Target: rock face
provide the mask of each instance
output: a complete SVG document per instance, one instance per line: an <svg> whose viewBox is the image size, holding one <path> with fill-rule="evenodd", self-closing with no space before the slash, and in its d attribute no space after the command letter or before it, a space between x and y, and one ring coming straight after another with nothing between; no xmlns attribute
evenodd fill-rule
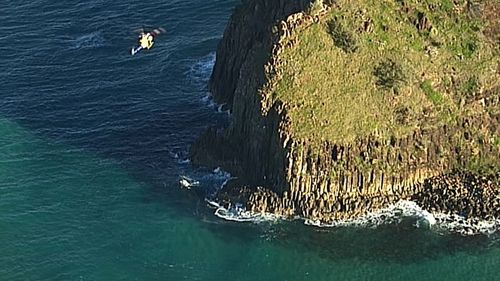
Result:
<svg viewBox="0 0 500 281"><path fill-rule="evenodd" d="M457 167L465 167L472 157L480 159L482 155L500 155L498 140L500 118L497 110L491 110L480 116L461 116L454 126L441 126L430 129L415 129L413 133L401 138L382 139L375 135L363 136L349 143L336 143L303 139L295 139L289 129L290 121L287 115L287 105L281 102L272 102L267 91L280 77L280 54L284 48L292 47L294 42L286 39L294 32L320 20L321 16L329 10L328 5L311 15L301 12L310 7L311 1L291 0L253 0L244 2L233 15L218 48L216 62L210 82L210 88L217 102L226 104L232 110L232 121L229 127L223 131L209 129L191 148L191 158L194 163L207 166L220 166L239 177L240 181L223 189L219 195L220 200L228 201L244 201L248 210L256 212L269 212L289 216L299 216L325 222L358 216L402 199L412 199L428 210L452 213L490 219L500 217L500 201L499 174L483 177L456 171ZM500 103L499 92L474 97L469 102L492 109L498 109ZM487 139L476 134L478 128L483 128L491 138ZM425 27L424 21L418 23Z"/></svg>
<svg viewBox="0 0 500 281"><path fill-rule="evenodd" d="M223 132L207 131L192 148L192 159L196 162L211 166L221 166L255 184L269 185L274 182L283 180L282 173L285 155L281 145L278 127L282 118L278 107L265 115L261 115L261 96L258 91L267 82L264 66L268 63L273 45L273 37L272 28L274 23L284 20L290 15L305 9L311 2L306 0L281 1L258 0L244 2L235 12L232 16L217 50L216 61L209 85L215 101L225 104L231 109L233 121L230 126Z"/></svg>
<svg viewBox="0 0 500 281"><path fill-rule="evenodd" d="M209 87L217 102L233 106L234 97L244 92L252 93L254 97L258 87L265 83L263 66L268 61L271 48L271 29L274 24L285 19L290 15L303 10L310 4L311 0L294 0L290 1L280 0L273 1L265 0L255 0L251 1L245 1L235 10L225 31L224 36L218 47L214 69L209 83ZM245 90L244 86L253 86L254 89Z"/></svg>

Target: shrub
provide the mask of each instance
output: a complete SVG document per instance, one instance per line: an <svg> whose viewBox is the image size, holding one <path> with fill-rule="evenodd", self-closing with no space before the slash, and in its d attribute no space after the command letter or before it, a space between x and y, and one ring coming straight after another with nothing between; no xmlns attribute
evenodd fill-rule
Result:
<svg viewBox="0 0 500 281"><path fill-rule="evenodd" d="M352 36L345 30L339 21L334 18L327 22L327 31L333 40L334 45L339 48L341 48L344 52L349 53L354 53L357 49L356 43Z"/></svg>
<svg viewBox="0 0 500 281"><path fill-rule="evenodd" d="M392 89L397 90L399 85L405 82L405 77L401 66L392 60L388 59L380 63L375 67L373 71L373 75L377 78L376 84L380 87L387 89Z"/></svg>

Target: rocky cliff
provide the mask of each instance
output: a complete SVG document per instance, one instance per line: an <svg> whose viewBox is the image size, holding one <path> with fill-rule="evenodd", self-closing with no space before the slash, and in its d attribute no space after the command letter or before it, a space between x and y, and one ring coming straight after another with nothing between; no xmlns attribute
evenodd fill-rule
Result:
<svg viewBox="0 0 500 281"><path fill-rule="evenodd" d="M481 88L467 93L459 92L464 86L452 86L463 80L470 84L471 78L460 77L460 70L453 72L448 94L442 96L429 85L433 75L419 73L413 82L410 73L401 78L407 85L389 89L380 86L378 80L374 89L383 93L382 103L395 104L389 111L395 115L386 127L354 129L345 134L338 124L348 124L342 119L359 118L361 124L366 114L360 117L351 114L334 117L335 113L320 115L332 108L316 88L310 92L300 81L307 68L297 63L300 59L293 59L296 54L302 54L301 44L309 44L307 32L314 35L323 28L332 35L335 52L353 62L363 54L363 44L354 44L355 40L379 39L372 34L377 32L376 13L362 7L352 13L356 19L360 18L359 34L349 35L348 31L338 30L339 22L349 17L349 10L342 6L342 1L286 1L252 0L243 2L233 15L218 48L216 62L210 82L210 88L216 101L225 104L232 111L232 123L223 131L208 130L192 147L191 156L194 163L211 166L222 166L240 178L219 192L219 200L226 202L237 201L246 203L247 209L256 212L269 212L289 216L299 216L325 222L358 216L402 199L412 199L429 210L490 219L500 217L499 131L500 73L498 16L493 15L483 21L485 27L473 34L482 32L480 44L489 52L497 69L485 72ZM392 1L411 28L415 27L417 36L431 32L435 0L424 7L413 6L403 1ZM446 13L469 10L479 18L499 7L490 1L475 7L470 1L456 1ZM399 101L402 92L413 93L415 84L433 103L421 108ZM288 97L279 93L284 84L287 92L302 93L320 104L309 111L304 98L298 103L294 100L299 94ZM432 53L447 42L432 43L419 49L423 56L428 56L431 64L440 63ZM375 60L362 67L372 67L375 77L381 68ZM380 30L387 33L391 23L384 23ZM436 74L444 76L449 74L436 67ZM309 86L318 74L308 78ZM457 55L461 60L467 53L463 52ZM444 111L447 122L440 121ZM306 56L322 57L309 52ZM322 61L313 66L320 69ZM347 102L342 106L355 108Z"/></svg>
<svg viewBox="0 0 500 281"><path fill-rule="evenodd" d="M283 180L282 173L285 157L281 144L278 127L281 121L280 113L276 109L263 116L261 109L261 96L257 93L267 81L264 67L270 60L274 39L272 29L275 23L285 20L289 15L299 12L309 6L310 2L306 0L284 1L279 1L257 0L259 1L245 1L235 10L225 31L224 36L218 47L214 69L209 83L209 87L216 102L226 105L232 112L232 124L223 132L207 131L193 147L192 159L196 162L212 166L222 166L253 184L260 184L270 186L277 182Z"/></svg>

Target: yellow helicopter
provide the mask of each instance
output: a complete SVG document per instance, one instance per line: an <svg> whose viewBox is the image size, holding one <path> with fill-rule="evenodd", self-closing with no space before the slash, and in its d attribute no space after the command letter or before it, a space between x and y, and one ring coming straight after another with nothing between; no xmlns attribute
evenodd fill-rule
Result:
<svg viewBox="0 0 500 281"><path fill-rule="evenodd" d="M162 33L166 33L165 29L159 27L147 32L145 31L143 27L140 32L138 42L138 46L131 48L131 55L135 55L136 54L140 51L144 49L148 50L152 48L154 44L154 40L156 36Z"/></svg>

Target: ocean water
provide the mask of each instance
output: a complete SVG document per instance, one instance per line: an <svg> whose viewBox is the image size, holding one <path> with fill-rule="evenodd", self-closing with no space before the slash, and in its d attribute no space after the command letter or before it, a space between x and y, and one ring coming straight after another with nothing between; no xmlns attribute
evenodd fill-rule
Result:
<svg viewBox="0 0 500 281"><path fill-rule="evenodd" d="M222 173L192 166L185 159L189 144L208 126L224 126L228 121L227 113L219 113L207 98L206 84L213 64L216 46L237 0L136 1L17 0L0 2L0 280L317 280L500 280L500 244L497 236L444 234L416 227L410 222L371 228L342 227L320 228L305 225L300 221L287 222L237 223L218 218L202 198L226 180ZM128 51L136 42L135 30L141 27L165 27L167 32L158 37L153 49L131 57ZM191 191L179 188L179 176L188 176L201 182Z"/></svg>

